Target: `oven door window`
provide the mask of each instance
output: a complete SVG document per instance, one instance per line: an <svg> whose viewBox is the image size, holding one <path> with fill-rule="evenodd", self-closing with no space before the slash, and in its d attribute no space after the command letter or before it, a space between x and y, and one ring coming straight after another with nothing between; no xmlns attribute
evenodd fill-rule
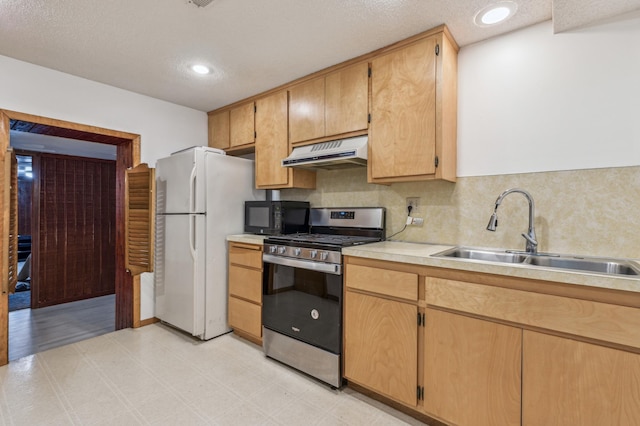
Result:
<svg viewBox="0 0 640 426"><path fill-rule="evenodd" d="M263 287L263 325L272 330L337 354L340 354L341 342L342 292L342 275L336 275L289 266L265 263L266 272Z"/></svg>

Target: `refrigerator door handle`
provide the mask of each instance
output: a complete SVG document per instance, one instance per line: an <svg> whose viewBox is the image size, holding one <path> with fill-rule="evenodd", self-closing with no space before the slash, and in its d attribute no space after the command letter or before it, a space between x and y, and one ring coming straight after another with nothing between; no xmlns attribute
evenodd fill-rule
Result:
<svg viewBox="0 0 640 426"><path fill-rule="evenodd" d="M195 263L196 259L195 236L195 215L191 214L190 216L189 214L189 247L192 259L194 260L194 271L196 267Z"/></svg>
<svg viewBox="0 0 640 426"><path fill-rule="evenodd" d="M193 277L197 277L198 266L196 249L195 246L196 219L196 215L190 213L189 218L189 248L191 256L193 260L192 264L193 266ZM198 309L193 308L193 330L196 330L198 321ZM194 299L193 301L194 307L197 302L196 298L198 292L194 292Z"/></svg>
<svg viewBox="0 0 640 426"><path fill-rule="evenodd" d="M196 183L196 166L195 162L190 175L190 181L189 204L189 213L193 213L195 212L196 202L196 192L195 194L196 187L195 189Z"/></svg>

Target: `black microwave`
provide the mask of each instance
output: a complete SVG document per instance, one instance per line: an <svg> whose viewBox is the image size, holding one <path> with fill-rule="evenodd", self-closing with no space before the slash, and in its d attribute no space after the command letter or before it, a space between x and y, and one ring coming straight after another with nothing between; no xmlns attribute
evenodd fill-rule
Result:
<svg viewBox="0 0 640 426"><path fill-rule="evenodd" d="M309 202L297 201L273 201L245 201L245 211L244 232L265 235L273 235L299 233L309 233L309 224L310 206Z"/></svg>

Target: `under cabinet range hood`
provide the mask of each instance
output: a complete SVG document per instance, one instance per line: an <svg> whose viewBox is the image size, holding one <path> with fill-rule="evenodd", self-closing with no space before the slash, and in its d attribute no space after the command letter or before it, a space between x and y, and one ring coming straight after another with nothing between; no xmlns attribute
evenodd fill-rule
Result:
<svg viewBox="0 0 640 426"><path fill-rule="evenodd" d="M318 143L310 145L295 147L290 155L286 158L282 160L282 166L287 167L295 167L313 169L336 169L362 166L366 166L367 162L367 147L368 139L367 135L345 139Z"/></svg>

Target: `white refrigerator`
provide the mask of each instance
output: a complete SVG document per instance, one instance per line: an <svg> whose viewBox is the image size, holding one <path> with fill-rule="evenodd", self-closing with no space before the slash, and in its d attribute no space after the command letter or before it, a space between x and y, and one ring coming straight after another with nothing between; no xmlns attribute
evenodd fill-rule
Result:
<svg viewBox="0 0 640 426"><path fill-rule="evenodd" d="M201 339L208 340L230 331L227 322L227 259L226 238L228 234L242 233L244 226L244 200L265 200L265 191L254 189L254 161L225 155L224 151L206 147L194 147L173 154L156 162L156 236L155 259L155 314L160 320Z"/></svg>

